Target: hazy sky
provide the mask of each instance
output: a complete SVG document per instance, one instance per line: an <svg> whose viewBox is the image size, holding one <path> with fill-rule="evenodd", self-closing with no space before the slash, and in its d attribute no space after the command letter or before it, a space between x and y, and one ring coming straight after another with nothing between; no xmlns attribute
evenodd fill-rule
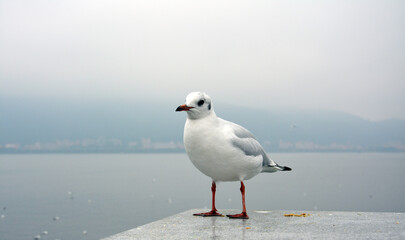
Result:
<svg viewBox="0 0 405 240"><path fill-rule="evenodd" d="M380 120L394 117L405 119L405 1L380 0L376 1L369 0L287 1L256 0L242 1L173 0L117 1L94 0L62 1L0 0L0 94L4 96L38 96L62 99L79 98L117 99L121 98L137 101L154 99L182 103L189 91L202 90L208 93L217 101L268 109L281 108L330 109L352 113L373 120Z"/></svg>

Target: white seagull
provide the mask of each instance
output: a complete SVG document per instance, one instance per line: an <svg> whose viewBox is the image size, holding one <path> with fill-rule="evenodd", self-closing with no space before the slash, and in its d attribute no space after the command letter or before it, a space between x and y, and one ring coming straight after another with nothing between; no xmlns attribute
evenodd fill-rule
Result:
<svg viewBox="0 0 405 240"><path fill-rule="evenodd" d="M290 171L291 168L279 165L268 157L260 144L251 132L239 125L222 119L216 116L211 99L208 95L202 92L192 92L186 98L185 104L179 106L176 111L187 111L187 118L184 129L184 146L189 158L196 168L212 179L212 208L210 212L193 214L197 216L222 216L215 207L215 202L216 182L223 181L240 181L243 207L242 214L226 215L230 218L237 218L248 219L245 203L245 187L243 181L248 180L262 172Z"/></svg>

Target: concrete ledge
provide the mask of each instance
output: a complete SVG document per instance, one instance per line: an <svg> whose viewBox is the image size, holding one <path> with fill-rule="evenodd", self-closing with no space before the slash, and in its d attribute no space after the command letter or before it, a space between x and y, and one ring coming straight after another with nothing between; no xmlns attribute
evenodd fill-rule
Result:
<svg viewBox="0 0 405 240"><path fill-rule="evenodd" d="M279 210L275 211L247 211L250 219L246 220L234 219L229 219L226 217L202 217L192 216L193 213L207 211L200 209L193 209L120 233L104 239L105 240L154 239L346 239L405 239L405 213L350 212L298 211ZM287 217L283 214L293 214L299 214L306 213L311 215L305 217ZM239 213L241 210L219 210L223 214L230 214Z"/></svg>

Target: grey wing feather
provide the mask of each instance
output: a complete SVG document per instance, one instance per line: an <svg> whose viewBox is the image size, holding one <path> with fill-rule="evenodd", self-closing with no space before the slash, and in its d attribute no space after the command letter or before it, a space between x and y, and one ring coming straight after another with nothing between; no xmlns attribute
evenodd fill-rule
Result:
<svg viewBox="0 0 405 240"><path fill-rule="evenodd" d="M267 166L275 163L272 160L268 158L264 150L260 144L251 132L237 124L232 124L232 127L236 136L236 137L232 139L232 144L236 147L242 150L246 155L251 156L257 156L261 155L263 157L263 161L262 166Z"/></svg>
<svg viewBox="0 0 405 240"><path fill-rule="evenodd" d="M256 139L254 135L249 131L243 127L239 125L232 123L232 129L233 129L236 136L240 138L251 138Z"/></svg>
<svg viewBox="0 0 405 240"><path fill-rule="evenodd" d="M236 124L229 122L231 125L234 132L235 136L232 140L232 144L236 147L243 151L245 155L250 156L257 156L261 155L263 159L262 165L263 167L262 173L263 172L290 171L291 171L291 168L285 166L281 166L276 163L271 159L269 158L260 144L256 139L253 134L246 129Z"/></svg>

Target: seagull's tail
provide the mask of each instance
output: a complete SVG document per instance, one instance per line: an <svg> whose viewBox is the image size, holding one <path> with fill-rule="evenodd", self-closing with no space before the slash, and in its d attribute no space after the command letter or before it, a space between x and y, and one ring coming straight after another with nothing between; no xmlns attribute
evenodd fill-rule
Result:
<svg viewBox="0 0 405 240"><path fill-rule="evenodd" d="M281 166L279 165L265 154L263 156L263 165L262 172L268 172L285 171L291 171L292 169L286 166Z"/></svg>
<svg viewBox="0 0 405 240"><path fill-rule="evenodd" d="M277 164L275 165L269 165L263 166L263 168L262 172L268 172L285 171L289 171L293 170L289 167L285 166L281 166Z"/></svg>

